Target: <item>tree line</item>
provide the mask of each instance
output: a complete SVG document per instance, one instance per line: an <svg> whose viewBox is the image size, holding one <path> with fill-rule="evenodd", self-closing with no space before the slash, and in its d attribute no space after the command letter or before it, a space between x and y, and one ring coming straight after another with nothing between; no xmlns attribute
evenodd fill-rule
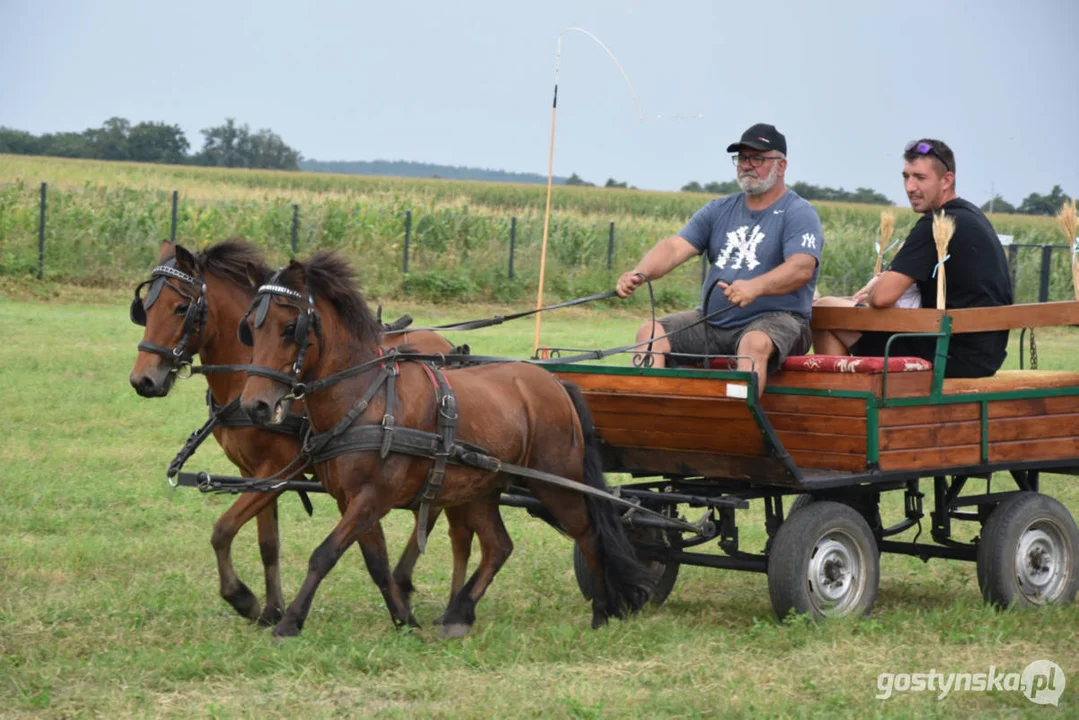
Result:
<svg viewBox="0 0 1079 720"><path fill-rule="evenodd" d="M89 128L81 132L44 133L40 135L0 126L0 153L57 156L61 157L239 168L296 170L302 156L269 128L252 132L247 124L238 125L233 118L227 118L224 124L200 130L204 143L200 151L189 155L190 143L179 126L160 122L140 122L134 125L125 118L111 117L99 128Z"/></svg>
<svg viewBox="0 0 1079 720"><path fill-rule="evenodd" d="M1058 214L1066 201L1072 199L1064 193L1060 185L1054 185L1050 192L1044 195L1036 193L1029 194L1017 208L998 194L982 205L981 209L985 212L1007 213L1032 215L1051 216Z"/></svg>

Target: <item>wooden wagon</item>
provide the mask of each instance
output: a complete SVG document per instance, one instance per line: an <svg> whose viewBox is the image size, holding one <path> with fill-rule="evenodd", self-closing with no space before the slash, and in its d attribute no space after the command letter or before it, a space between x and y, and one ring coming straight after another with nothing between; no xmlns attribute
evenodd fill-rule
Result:
<svg viewBox="0 0 1079 720"><path fill-rule="evenodd" d="M927 334L937 338L937 361L930 367L897 373L886 364L876 372L827 372L783 369L772 375L759 403L753 373L711 369L648 369L579 364L554 365L550 370L584 389L603 447L605 472L631 474L636 480L619 487L619 494L672 517L702 509L695 533L650 516L624 518L662 577L652 600L662 602L673 587L680 563L767 573L773 608L781 618L792 611L817 615L869 613L877 592L880 552L975 561L984 598L999 605L1071 602L1079 585L1079 537L1073 517L1061 503L1039 492L1039 476L1047 472L1079 476L1079 372L1015 370L976 380L943 378L952 334L996 330L1079 325L1079 301L949 311L824 308L814 311L814 328ZM735 512L763 499L768 540L761 555L741 551ZM880 515L880 494L894 489L904 493L904 516L888 526ZM957 541L952 527L957 522L979 523L979 533L973 542ZM907 542L890 539L923 522L928 504L929 534ZM590 594L588 568L578 558L575 566L582 593ZM715 542L722 554L691 550ZM924 503L923 481L931 481L932 500ZM507 504L528 504L512 494L503 497ZM784 514L784 499L796 501Z"/></svg>

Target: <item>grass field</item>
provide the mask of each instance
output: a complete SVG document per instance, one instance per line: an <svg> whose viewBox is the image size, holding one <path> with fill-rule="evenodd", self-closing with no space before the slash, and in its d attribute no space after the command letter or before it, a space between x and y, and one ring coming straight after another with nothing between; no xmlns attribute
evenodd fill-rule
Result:
<svg viewBox="0 0 1079 720"><path fill-rule="evenodd" d="M462 641L439 641L432 621L443 609L449 584L449 543L440 524L417 570L416 616L425 627L409 634L395 631L356 550L349 551L321 587L302 636L280 645L236 615L220 598L209 538L212 524L232 499L167 488L163 470L189 432L205 420L202 380L180 382L166 400L138 399L126 381L142 331L127 322L128 292L1 280L0 285L0 388L8 422L0 462L0 716L81 717L626 717L1075 717L1079 712L1079 607L1026 612L996 612L981 603L973 564L884 556L881 589L872 618L808 624L774 621L764 575L684 567L669 602L595 632L589 629L590 610L575 588L569 541L518 510L503 511L516 551L480 604L474 633ZM1061 665L1069 682L1058 708L1034 706L1020 692L897 693L886 701L875 699L881 672L1018 672L1039 658ZM336 522L336 507L319 495L310 519L294 497L281 503L282 564L287 598L300 586L310 552ZM543 343L608 347L626 343L644 315L570 309L544 318ZM531 351L533 322L519 321L496 329L451 336L478 352L524 356ZM1076 331L1038 332L1041 367L1076 369ZM409 311L423 324L468 319L507 309L472 306L432 308L388 303L387 318ZM242 578L259 592L261 571L253 524L238 537L233 553ZM1079 514L1079 487L1073 477L1047 476L1042 488ZM756 502L743 516L743 544L752 551L764 545L762 509ZM392 552L404 546L412 516L396 512L385 523ZM218 449L208 442L188 467L231 472ZM885 522L895 522L902 501L896 496L885 502Z"/></svg>

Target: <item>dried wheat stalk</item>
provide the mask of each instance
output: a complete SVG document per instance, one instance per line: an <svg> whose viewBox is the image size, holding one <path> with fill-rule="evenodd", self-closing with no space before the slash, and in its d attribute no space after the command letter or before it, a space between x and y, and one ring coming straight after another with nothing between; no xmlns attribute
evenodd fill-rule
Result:
<svg viewBox="0 0 1079 720"><path fill-rule="evenodd" d="M938 256L937 277L937 309L945 310L945 272L944 261L946 257L949 244L955 231L955 219L948 216L942 210L933 216L932 230Z"/></svg>

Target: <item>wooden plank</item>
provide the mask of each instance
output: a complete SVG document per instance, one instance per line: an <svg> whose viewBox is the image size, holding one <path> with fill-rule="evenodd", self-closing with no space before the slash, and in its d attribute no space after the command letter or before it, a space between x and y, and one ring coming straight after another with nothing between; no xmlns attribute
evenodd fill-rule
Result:
<svg viewBox="0 0 1079 720"><path fill-rule="evenodd" d="M879 424L882 428L896 426L918 425L934 422L954 422L976 420L980 419L980 405L976 403L962 403L956 404L910 407L881 408L878 413Z"/></svg>
<svg viewBox="0 0 1079 720"><path fill-rule="evenodd" d="M604 442L616 448L627 447L646 449L704 452L719 454L725 453L750 456L764 454L764 437L758 432L751 436L743 435L730 435L725 432L718 432L712 435L698 435L682 433L670 433L659 430L632 430L597 427L597 433Z"/></svg>
<svg viewBox="0 0 1079 720"><path fill-rule="evenodd" d="M1038 416L1073 413L1079 411L1079 396L1058 396L1054 397L1040 397L1015 400L993 400L988 403L988 415L990 419L1033 416Z"/></svg>
<svg viewBox="0 0 1079 720"><path fill-rule="evenodd" d="M653 473L659 475L700 476L794 486L794 482L782 462L775 458L688 452L684 451L671 452L629 448L609 448L604 452L614 460L603 468L609 472L634 472L640 474Z"/></svg>
<svg viewBox="0 0 1079 720"><path fill-rule="evenodd" d="M667 433L677 433L714 438L718 436L729 436L748 437L761 435L760 428L747 412L745 418L725 420L721 424L696 418L681 416L666 416L659 418L651 414L634 414L615 412L593 412L593 421L596 428L613 429L638 430L650 432L659 431Z"/></svg>
<svg viewBox="0 0 1079 720"><path fill-rule="evenodd" d="M760 404L769 415L773 412L790 413L812 415L824 415L830 417L857 417L864 418L866 414L866 401L855 398L848 398L770 393L766 392Z"/></svg>
<svg viewBox="0 0 1079 720"><path fill-rule="evenodd" d="M727 387L729 381L717 378L696 378L580 373L566 373L559 378L575 383L584 391L597 391L623 393L720 398L727 398ZM734 383L744 387L746 383Z"/></svg>
<svg viewBox="0 0 1079 720"><path fill-rule="evenodd" d="M938 423L902 426L882 429L880 435L880 450L896 450L943 447L974 444L981 442L981 424L977 421L949 423L944 422Z"/></svg>
<svg viewBox="0 0 1079 720"><path fill-rule="evenodd" d="M788 387L818 390L822 389L869 392L879 397L884 383L883 374L853 373L838 373L799 371L781 371L771 375L768 382L771 387ZM886 388L889 397L900 397L923 396L930 394L932 380L932 371L889 373Z"/></svg>
<svg viewBox="0 0 1079 720"><path fill-rule="evenodd" d="M745 400L721 398L695 398L667 395L638 395L622 393L587 391L584 395L589 406L593 413L621 413L633 415L690 417L708 420L742 419L752 416Z"/></svg>
<svg viewBox="0 0 1079 720"><path fill-rule="evenodd" d="M837 435L866 436L867 430L867 421L864 414L860 417L844 417L837 419L831 416L773 412L768 412L767 416L773 428L779 431L789 431L819 433L828 433Z"/></svg>
<svg viewBox="0 0 1079 720"><path fill-rule="evenodd" d="M813 329L869 331L914 332L939 332L944 311L932 309L902 309L890 308L884 309L844 307L815 307L812 312L811 325Z"/></svg>
<svg viewBox="0 0 1079 720"><path fill-rule="evenodd" d="M990 443L1001 441L1010 441L1067 437L1079 437L1079 413L1022 418L1012 418L990 421L988 435Z"/></svg>
<svg viewBox="0 0 1079 720"><path fill-rule="evenodd" d="M966 393L1006 392L1024 390L1058 388L1079 388L1079 372L1069 371L1005 370L985 378L951 378L944 381L942 392L947 395ZM1075 396L1076 403L1079 404L1079 396Z"/></svg>
<svg viewBox="0 0 1079 720"><path fill-rule="evenodd" d="M976 465L980 464L980 444L942 448L925 448L910 450L889 451L880 453L880 468L885 471L900 470L935 470L943 468Z"/></svg>
<svg viewBox="0 0 1079 720"><path fill-rule="evenodd" d="M809 468L854 472L866 469L867 462L865 454L848 454L819 452L803 450L793 450L788 452L792 459L799 468Z"/></svg>
<svg viewBox="0 0 1079 720"><path fill-rule="evenodd" d="M1068 301L1022 304L1007 306L948 310L948 314L952 317L952 334L1053 326L1079 325L1079 301Z"/></svg>
<svg viewBox="0 0 1079 720"><path fill-rule="evenodd" d="M860 436L814 433L777 431L777 435L780 441L789 452L796 450L807 450L843 454L857 454L862 458L863 466L867 448L867 440L865 436Z"/></svg>
<svg viewBox="0 0 1079 720"><path fill-rule="evenodd" d="M1073 459L1079 462L1079 437L1059 438L1039 440L1029 440L1009 442L991 442L989 446L989 458L991 462L1033 461L1064 459Z"/></svg>

